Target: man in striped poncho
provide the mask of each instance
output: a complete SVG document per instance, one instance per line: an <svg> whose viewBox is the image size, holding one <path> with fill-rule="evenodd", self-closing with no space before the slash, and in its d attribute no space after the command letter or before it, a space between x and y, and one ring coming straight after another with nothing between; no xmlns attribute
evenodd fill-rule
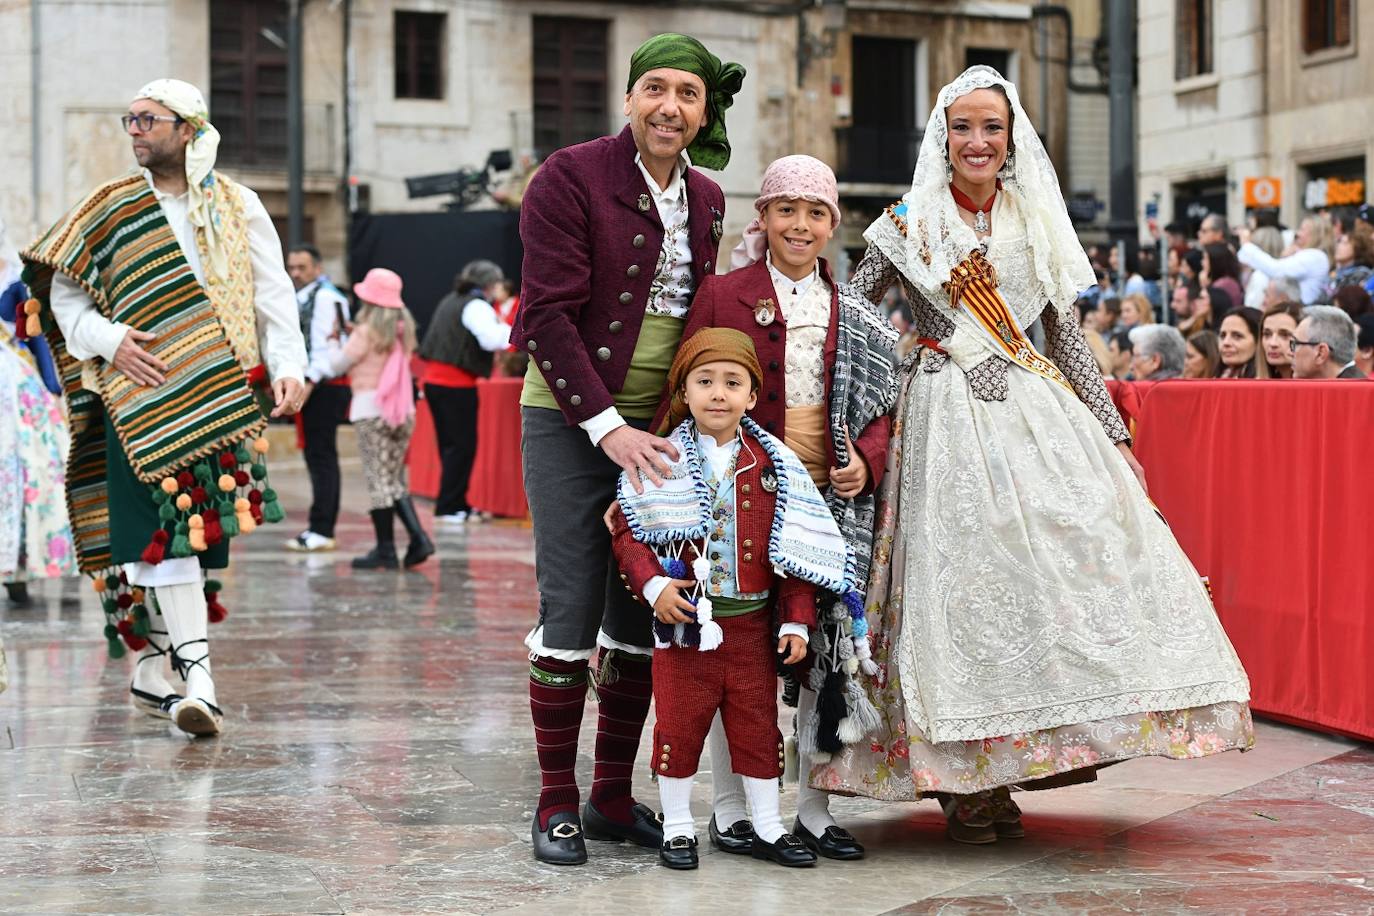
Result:
<svg viewBox="0 0 1374 916"><path fill-rule="evenodd" d="M122 120L140 170L97 187L22 255L32 296L25 306L27 333L46 333L59 360L72 423L67 488L81 569L94 577L108 618L105 630L111 656L140 652L131 688L134 703L153 715L170 718L189 735L217 734L222 720L210 668L206 621L224 614L201 570L225 567L230 539L284 515L266 479L265 417L294 414L301 405L306 354L297 319L294 290L282 264L280 241L257 195L214 170L218 135L198 89L178 80L157 80L141 89ZM161 672L165 655L186 683L184 694L173 689Z"/></svg>

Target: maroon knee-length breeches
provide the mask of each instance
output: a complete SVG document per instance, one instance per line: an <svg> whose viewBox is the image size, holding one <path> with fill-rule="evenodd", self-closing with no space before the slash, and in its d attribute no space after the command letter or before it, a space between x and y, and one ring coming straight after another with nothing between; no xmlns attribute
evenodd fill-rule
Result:
<svg viewBox="0 0 1374 916"><path fill-rule="evenodd" d="M725 636L721 647L703 653L695 647L672 646L653 652L653 690L657 717L650 766L660 776L680 778L696 774L707 732L718 709L721 713L735 774L756 778L777 778L783 770L783 744L777 724L777 678L774 658L776 647L770 612L761 610L734 617L716 618Z"/></svg>

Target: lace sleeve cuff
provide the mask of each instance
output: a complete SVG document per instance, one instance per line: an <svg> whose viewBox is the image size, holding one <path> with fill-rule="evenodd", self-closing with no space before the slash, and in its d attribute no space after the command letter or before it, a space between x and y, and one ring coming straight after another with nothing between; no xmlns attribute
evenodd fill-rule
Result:
<svg viewBox="0 0 1374 916"><path fill-rule="evenodd" d="M1041 313L1046 336L1047 355L1059 368L1068 380L1079 398L1096 416L1110 440L1117 443L1130 441L1130 435L1110 396L1098 366L1079 327L1061 317L1054 306L1050 305Z"/></svg>

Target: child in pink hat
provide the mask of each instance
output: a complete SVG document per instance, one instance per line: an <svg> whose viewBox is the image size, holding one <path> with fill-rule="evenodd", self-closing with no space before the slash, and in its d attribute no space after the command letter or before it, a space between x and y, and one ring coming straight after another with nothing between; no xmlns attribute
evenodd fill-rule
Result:
<svg viewBox="0 0 1374 916"><path fill-rule="evenodd" d="M810 156L794 155L775 160L766 170L755 206L757 214L733 256L733 272L706 278L692 303L682 340L704 327L737 328L751 337L763 372L763 383L749 417L796 452L822 494L861 564L858 581L865 582L872 549L873 496L885 466L890 430L889 411L895 399L894 328L867 301L836 281L822 255L841 219L835 175L826 164ZM818 626L811 643L816 670L792 673L801 686L798 716L799 783L798 816L790 831L825 859L858 859L864 855L863 846L829 816L828 795L809 786L810 767L862 737L865 722L876 721L876 713L861 692L847 689L855 667L872 668L862 607L848 608L835 596L823 591L818 603ZM743 785L730 768L728 747L717 720L709 739L716 804L710 829L711 842L724 852L743 851L756 826L746 818ZM817 686L833 696L818 704Z"/></svg>
<svg viewBox="0 0 1374 916"><path fill-rule="evenodd" d="M405 460L414 425L415 410L410 359L417 346L415 323L402 298L402 279L394 272L384 268L374 268L352 289L360 304L354 328L343 350L334 358L332 368L336 375L349 374L353 392L349 418L356 431L369 493L376 545L370 552L351 561L355 569L395 569L399 566L394 539L394 518L398 514L411 539L403 561L406 568L416 566L436 550L420 523L409 494Z"/></svg>

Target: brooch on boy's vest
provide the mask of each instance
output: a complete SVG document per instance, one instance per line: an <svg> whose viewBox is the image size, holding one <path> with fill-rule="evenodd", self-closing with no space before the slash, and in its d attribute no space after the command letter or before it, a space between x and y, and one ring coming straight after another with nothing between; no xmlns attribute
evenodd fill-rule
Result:
<svg viewBox="0 0 1374 916"><path fill-rule="evenodd" d="M776 305L773 299L768 298L758 300L754 308L754 315L756 323L762 327L766 327L770 325L774 322L776 313Z"/></svg>
<svg viewBox="0 0 1374 916"><path fill-rule="evenodd" d="M775 493L778 488L778 480L776 472L773 468L765 468L761 473L761 485L764 491L771 493Z"/></svg>
<svg viewBox="0 0 1374 916"><path fill-rule="evenodd" d="M718 244L723 236L723 213L718 209L712 206L711 211L713 219L711 224L710 231L713 243Z"/></svg>

